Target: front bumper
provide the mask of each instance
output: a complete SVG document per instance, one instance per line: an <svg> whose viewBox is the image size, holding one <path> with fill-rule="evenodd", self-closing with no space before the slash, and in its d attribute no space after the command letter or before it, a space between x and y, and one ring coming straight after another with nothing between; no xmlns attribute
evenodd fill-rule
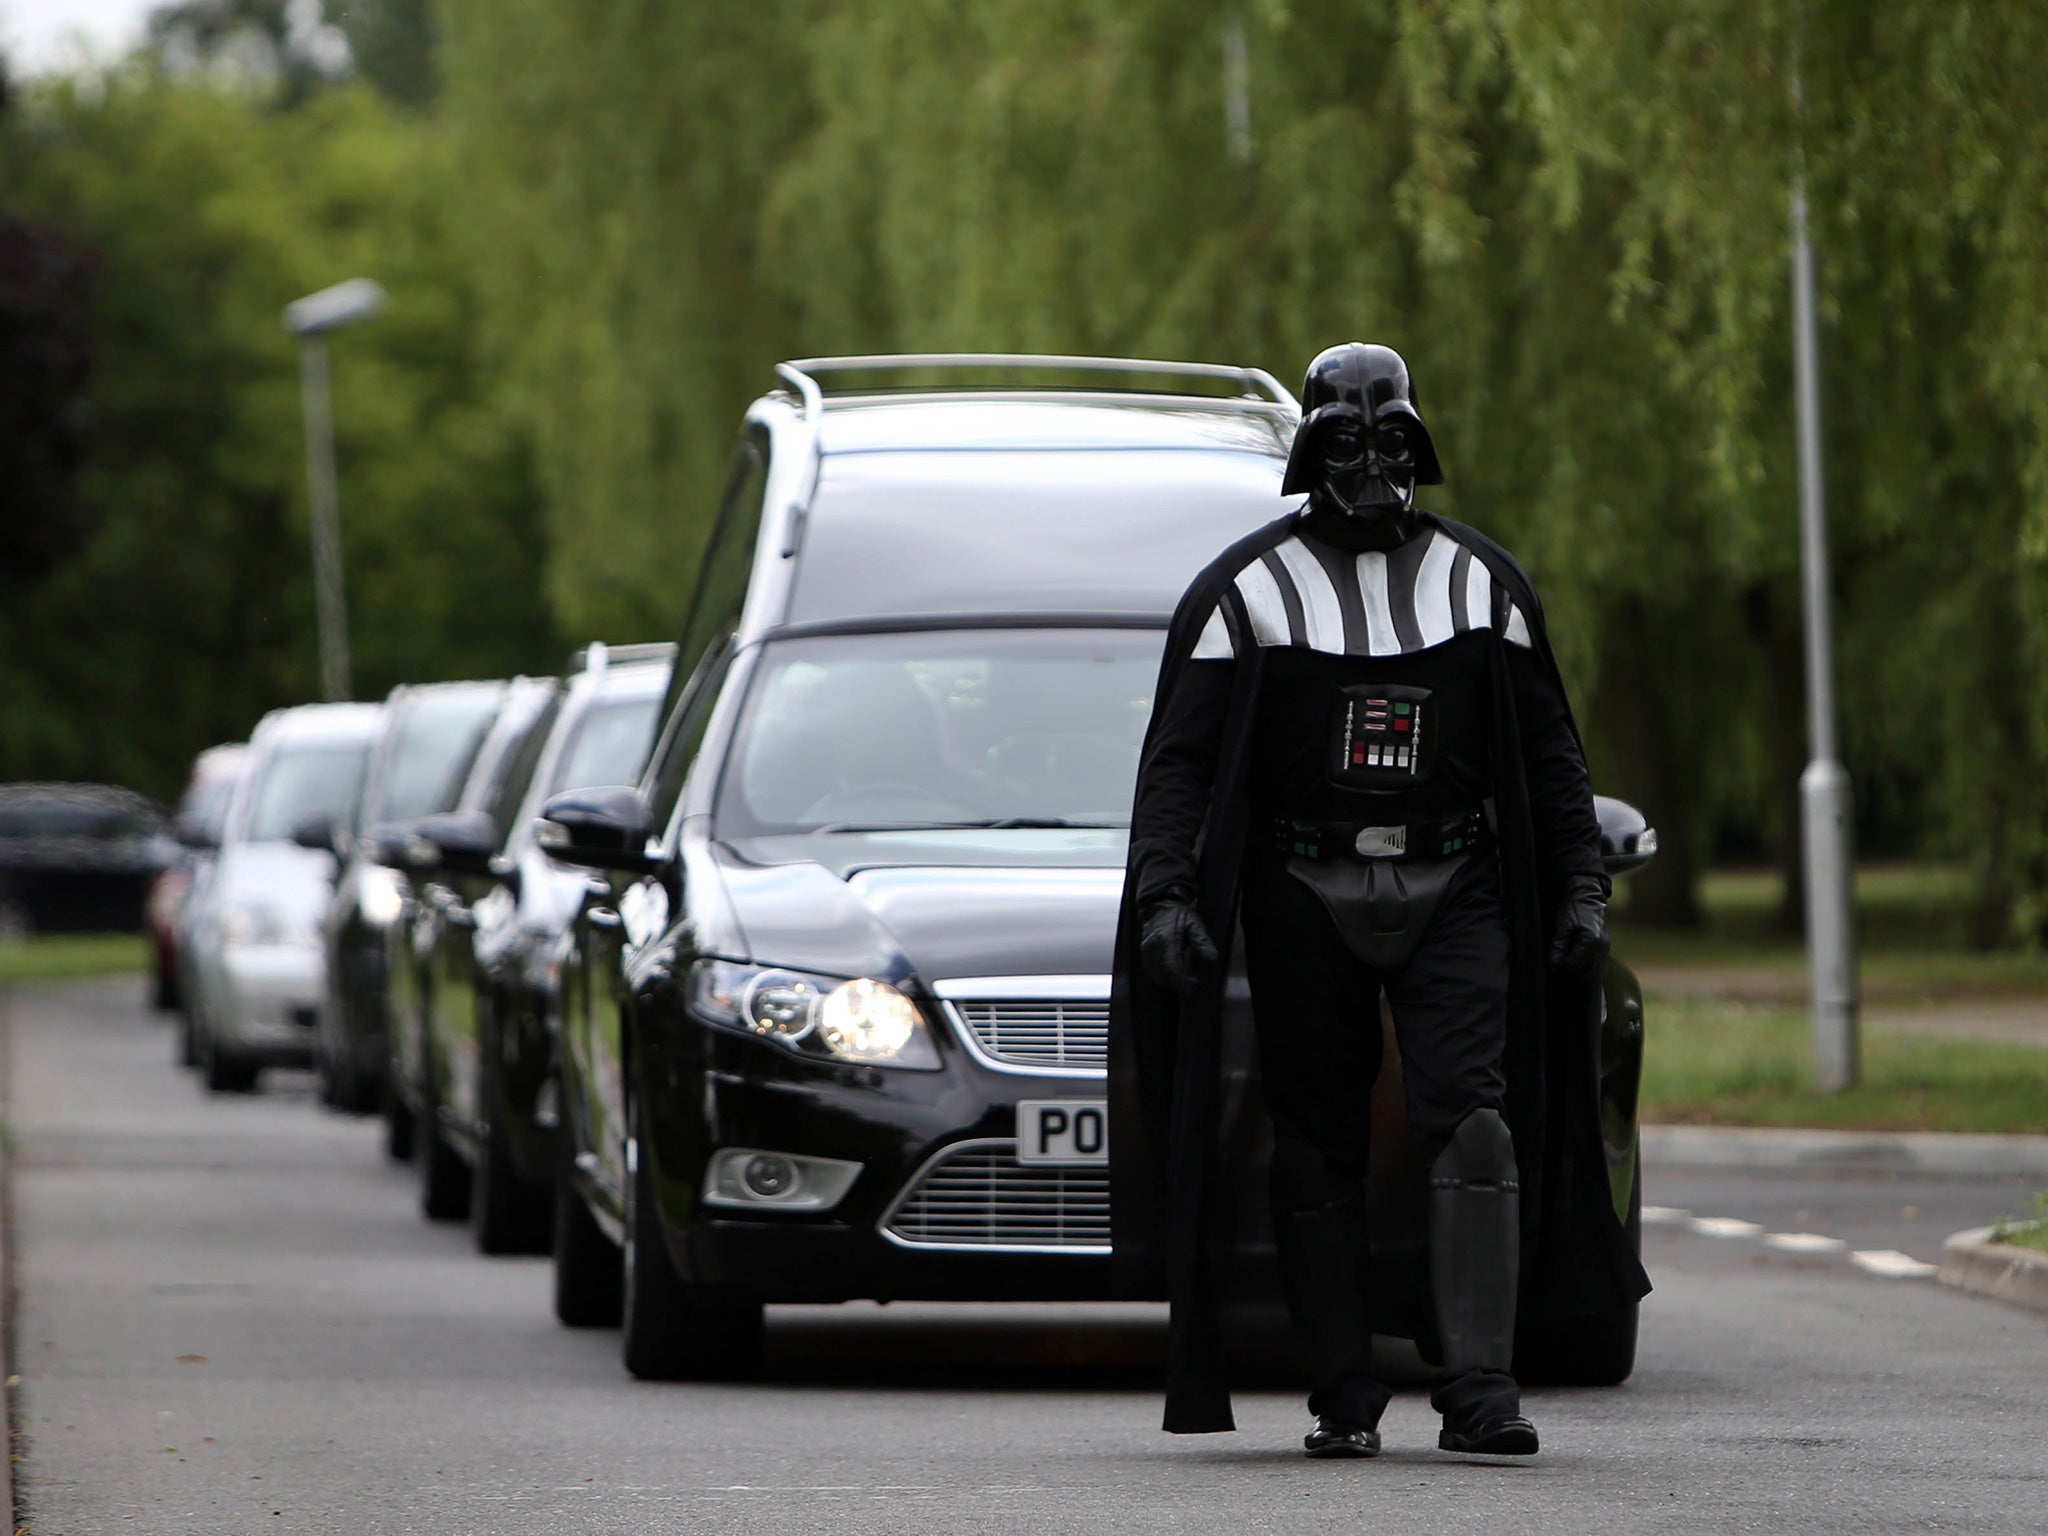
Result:
<svg viewBox="0 0 2048 1536"><path fill-rule="evenodd" d="M1107 1087L1100 1080L989 1074L949 1051L945 1070L927 1073L780 1062L780 1047L722 1038L706 1041L711 1062L690 1102L672 1096L653 1120L658 1188L670 1253L684 1279L782 1301L903 1300L1100 1300L1111 1296L1106 1166L1021 1170L1015 1162L1016 1104L1025 1099L1102 1099ZM704 1171L716 1150L738 1146L859 1162L863 1170L834 1209L818 1214L712 1206L701 1200ZM932 1219L935 1204L957 1224Z"/></svg>
<svg viewBox="0 0 2048 1536"><path fill-rule="evenodd" d="M226 946L218 957L219 983L211 1000L207 1022L220 1044L236 1053L279 1064L311 1064L325 974L324 954L318 946Z"/></svg>

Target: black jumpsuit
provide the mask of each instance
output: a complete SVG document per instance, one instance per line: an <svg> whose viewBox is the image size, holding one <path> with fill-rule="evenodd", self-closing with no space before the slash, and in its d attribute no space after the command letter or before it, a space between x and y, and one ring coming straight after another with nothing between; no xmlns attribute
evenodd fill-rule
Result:
<svg viewBox="0 0 2048 1536"><path fill-rule="evenodd" d="M1267 1102L1274 1129L1274 1225L1291 1307L1316 1359L1310 1411L1368 1425L1377 1421L1387 1394L1371 1377L1362 1290L1367 1238L1363 1205L1371 1092L1380 1064L1379 996L1386 993L1402 1055L1409 1120L1427 1165L1475 1109L1503 1111L1509 944L1496 860L1490 851L1464 856L1415 943L1393 964L1367 965L1320 896L1290 870L1288 851L1272 835L1279 823L1399 825L1453 818L1482 808L1492 790L1490 630L1503 630L1541 864L1551 882L1586 876L1607 890L1584 761L1560 690L1527 645L1526 620L1489 588L1484 571L1443 535L1408 522L1376 540L1348 519L1316 513L1238 580L1266 658L1254 729L1250 814L1240 913ZM1206 813L1235 672L1234 641L1219 621L1205 635L1155 726L1131 827L1138 906L1195 889L1196 837Z"/></svg>

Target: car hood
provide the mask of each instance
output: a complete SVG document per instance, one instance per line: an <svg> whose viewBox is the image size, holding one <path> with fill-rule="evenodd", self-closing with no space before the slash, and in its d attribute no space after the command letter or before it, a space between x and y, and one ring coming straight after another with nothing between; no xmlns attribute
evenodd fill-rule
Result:
<svg viewBox="0 0 2048 1536"><path fill-rule="evenodd" d="M261 902L274 907L317 932L325 915L337 868L332 854L286 842L251 842L231 844L222 849L209 883L209 901L218 907L241 902Z"/></svg>
<svg viewBox="0 0 2048 1536"><path fill-rule="evenodd" d="M1123 875L1123 833L1019 831L937 840L924 834L757 840L719 847L719 871L750 960L842 976L868 975L895 982L914 976L928 984L953 978L1013 975L1106 974L1110 969Z"/></svg>

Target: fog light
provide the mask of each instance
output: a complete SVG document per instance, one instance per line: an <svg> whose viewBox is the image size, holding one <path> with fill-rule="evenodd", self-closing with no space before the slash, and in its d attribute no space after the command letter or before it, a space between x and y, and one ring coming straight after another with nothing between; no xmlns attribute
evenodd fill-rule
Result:
<svg viewBox="0 0 2048 1536"><path fill-rule="evenodd" d="M798 1171L789 1159L776 1154L764 1154L751 1158L745 1165L741 1176L748 1191L763 1199L772 1200L795 1194L800 1182Z"/></svg>
<svg viewBox="0 0 2048 1536"><path fill-rule="evenodd" d="M707 1169L701 1198L707 1205L759 1209L765 1207L795 1211L824 1211L840 1203L864 1166L860 1162L777 1152L758 1148L727 1148L715 1153Z"/></svg>

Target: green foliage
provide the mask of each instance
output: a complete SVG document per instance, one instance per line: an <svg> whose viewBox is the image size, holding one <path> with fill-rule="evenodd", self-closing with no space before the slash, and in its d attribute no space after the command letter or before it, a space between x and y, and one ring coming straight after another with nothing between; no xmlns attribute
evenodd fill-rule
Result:
<svg viewBox="0 0 2048 1536"><path fill-rule="evenodd" d="M560 650L537 611L541 546L526 454L469 339L477 329L463 228L448 210L456 170L437 131L356 89L326 92L295 112L274 113L243 91L173 81L140 62L100 79L52 82L23 91L0 143L8 204L91 254L87 460L75 490L97 531L83 550L0 612L0 649L10 673L0 696L0 777L101 777L169 795L198 747L245 735L263 709L316 694L297 358L278 317L288 299L360 272L378 275L394 296L385 317L332 339L338 454L358 691L376 698L397 681L553 665Z"/></svg>

